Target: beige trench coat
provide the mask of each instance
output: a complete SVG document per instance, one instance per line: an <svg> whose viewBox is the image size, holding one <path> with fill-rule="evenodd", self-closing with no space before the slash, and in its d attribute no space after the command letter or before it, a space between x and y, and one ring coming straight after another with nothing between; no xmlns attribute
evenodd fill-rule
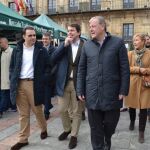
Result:
<svg viewBox="0 0 150 150"><path fill-rule="evenodd" d="M129 94L126 98L125 101L125 105L128 107L140 109L150 108L150 88L147 88L142 85L142 77L139 73L139 67L135 66L135 53L134 51L130 51L129 53L128 51L128 55L130 67L130 83ZM146 50L142 58L143 65L144 66L142 67L147 69L147 74L149 74L150 76L150 51L148 50Z"/></svg>
<svg viewBox="0 0 150 150"><path fill-rule="evenodd" d="M6 90L10 89L9 73L9 69L11 57L12 51L13 49L9 47L2 53L1 58L1 88L2 90Z"/></svg>

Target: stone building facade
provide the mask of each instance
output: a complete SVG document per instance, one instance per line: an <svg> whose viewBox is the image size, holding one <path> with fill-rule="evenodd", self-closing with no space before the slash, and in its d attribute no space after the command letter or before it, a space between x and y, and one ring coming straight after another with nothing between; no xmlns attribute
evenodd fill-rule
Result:
<svg viewBox="0 0 150 150"><path fill-rule="evenodd" d="M48 15L50 18L54 20L59 24L66 28L68 24L74 23L78 23L81 25L82 29L82 33L89 36L88 28L88 22L90 18L97 15L101 15L105 17L106 18L107 26L107 30L113 34L122 37L127 43L132 41L132 36L136 33L141 33L150 34L150 0L31 0L32 8L32 12L27 12L26 16L31 19L34 19L43 13ZM12 0L0 0L0 2L1 2L10 7L15 10L15 5Z"/></svg>

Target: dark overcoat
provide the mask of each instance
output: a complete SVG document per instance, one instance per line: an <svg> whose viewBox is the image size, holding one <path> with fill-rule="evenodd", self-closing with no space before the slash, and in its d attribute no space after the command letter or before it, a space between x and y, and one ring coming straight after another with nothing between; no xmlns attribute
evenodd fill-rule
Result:
<svg viewBox="0 0 150 150"><path fill-rule="evenodd" d="M101 47L97 41L93 40L90 40L86 42L83 46L83 47L78 68L77 81L77 95L85 95L85 99L87 108L96 110L96 109L104 111L109 110L122 108L122 100L119 100L119 94L127 95L128 94L129 86L130 74L128 58L127 54L127 50L125 47L123 40L117 37L113 36L111 36L108 32L108 34L103 43Z"/></svg>
<svg viewBox="0 0 150 150"><path fill-rule="evenodd" d="M33 84L34 99L34 102L36 106L39 105L44 104L45 98L46 85L49 81L50 73L51 68L50 67L49 59L47 50L40 44L37 42L36 41L33 55L34 77ZM23 48L23 41L18 42L18 43L16 48L14 48L11 59L10 66L10 95L12 104L16 104L16 97L18 90L18 86L21 69L22 64Z"/></svg>

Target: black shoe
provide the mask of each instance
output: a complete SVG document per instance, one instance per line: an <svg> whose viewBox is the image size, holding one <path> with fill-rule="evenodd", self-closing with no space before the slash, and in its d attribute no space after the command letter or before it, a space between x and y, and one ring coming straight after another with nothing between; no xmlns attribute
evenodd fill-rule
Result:
<svg viewBox="0 0 150 150"><path fill-rule="evenodd" d="M77 145L77 137L71 136L70 142L69 143L69 147L68 145L69 149L72 149L76 147Z"/></svg>
<svg viewBox="0 0 150 150"><path fill-rule="evenodd" d="M150 115L148 115L148 120L150 123Z"/></svg>
<svg viewBox="0 0 150 150"><path fill-rule="evenodd" d="M82 113L82 120L84 121L86 119L84 110Z"/></svg>
<svg viewBox="0 0 150 150"><path fill-rule="evenodd" d="M10 150L19 150L23 147L29 144L28 142L24 143L18 143L20 142L16 143L16 144L12 146Z"/></svg>
<svg viewBox="0 0 150 150"><path fill-rule="evenodd" d="M129 130L132 131L134 130L134 126L135 122L133 121L131 121L129 126Z"/></svg>
<svg viewBox="0 0 150 150"><path fill-rule="evenodd" d="M42 132L40 136L40 137L42 140L47 138L48 136L47 131L43 132Z"/></svg>
<svg viewBox="0 0 150 150"><path fill-rule="evenodd" d="M2 118L3 114L3 112L0 112L0 118Z"/></svg>
<svg viewBox="0 0 150 150"><path fill-rule="evenodd" d="M144 143L144 132L139 131L139 140L138 138L139 143L142 143L140 144Z"/></svg>
<svg viewBox="0 0 150 150"><path fill-rule="evenodd" d="M59 141L62 141L66 139L71 132L71 131L67 132L64 132L58 137Z"/></svg>
<svg viewBox="0 0 150 150"><path fill-rule="evenodd" d="M121 107L120 112L123 112L128 111L128 108L122 108Z"/></svg>
<svg viewBox="0 0 150 150"><path fill-rule="evenodd" d="M48 120L49 118L49 114L45 114L45 119Z"/></svg>

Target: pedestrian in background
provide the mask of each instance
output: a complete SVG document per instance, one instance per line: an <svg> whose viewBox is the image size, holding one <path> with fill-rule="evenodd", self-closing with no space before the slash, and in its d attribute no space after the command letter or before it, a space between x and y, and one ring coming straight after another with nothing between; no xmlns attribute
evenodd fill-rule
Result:
<svg viewBox="0 0 150 150"><path fill-rule="evenodd" d="M136 115L136 109L140 109L139 118L139 137L138 139L140 143L143 143L144 141L144 133L146 124L147 116L147 109L150 108L150 87L145 87L143 79L146 76L150 76L150 52L149 50L145 48L145 35L143 34L135 34L133 38L134 51L129 51L128 55L129 59L130 69L130 89L129 94L126 98L125 103L129 108L129 112L130 120L129 130L134 130Z"/></svg>
<svg viewBox="0 0 150 150"><path fill-rule="evenodd" d="M51 63L51 67L50 82L48 83L48 87L45 89L49 90L46 92L46 96L45 100L44 109L45 119L48 120L50 115L50 109L54 106L51 103L51 98L55 96L55 90L56 76L57 68L57 64L55 64ZM49 55L49 59L50 58L52 54L55 50L56 49L51 43L52 40L51 33L47 32L43 34L42 39L43 45L47 50Z"/></svg>
<svg viewBox="0 0 150 150"><path fill-rule="evenodd" d="M9 47L7 38L3 37L4 38L0 38L0 50L1 48L0 55L0 78L1 76L0 81L0 100L1 98L0 103L0 118L2 117L3 113L4 112L8 110L10 107L12 111L16 111L16 106L11 104L10 97L10 88L9 73L9 69L11 56L13 49L10 47Z"/></svg>
<svg viewBox="0 0 150 150"><path fill-rule="evenodd" d="M79 99L86 102L86 106L88 110L88 115L91 132L91 139L93 150L110 150L111 146L111 138L115 131L117 124L119 120L120 113L120 109L122 106L122 102L125 97L128 93L130 76L128 59L127 54L127 50L124 43L122 39L114 36L110 35L110 33L106 32L106 24L105 19L101 16L97 16L90 19L89 24L90 31L92 39L85 43L83 47L81 55L78 69L77 80L77 94Z"/></svg>
<svg viewBox="0 0 150 150"><path fill-rule="evenodd" d="M61 141L65 140L68 136L70 134L71 134L71 138L68 146L70 150L71 149L75 148L77 145L77 137L81 121L82 114L83 108L84 103L80 101L77 101L76 92L76 81L78 64L80 57L82 46L84 41L80 39L81 29L80 30L80 25L76 24L72 24L68 26L68 34L64 42L60 44L60 46L56 49L52 55L52 61L57 61L58 63L58 68L56 80L56 93L58 97L59 110L64 130L64 132L60 134L61 135L57 138ZM70 113L69 113L72 108L71 117L70 119Z"/></svg>
<svg viewBox="0 0 150 150"><path fill-rule="evenodd" d="M150 35L147 34L145 37L146 38L145 47L149 49L150 51ZM149 108L147 113L148 117L148 121L150 122L150 108Z"/></svg>
<svg viewBox="0 0 150 150"><path fill-rule="evenodd" d="M23 147L29 144L28 140L30 133L30 110L32 109L33 113L35 114L36 118L37 121L41 131L40 138L43 139L47 138L47 126L46 122L42 108L42 103L44 105L46 84L48 83L49 74L50 70L49 63L49 59L47 51L42 45L37 42L36 41L36 35L35 30L32 26L28 26L23 29L23 40L19 42L18 42L17 46L13 51L11 59L10 68L10 90L11 100L13 104L17 103L17 107L19 112L20 129L19 136L19 140L16 144L11 147L11 150L18 150Z"/></svg>
<svg viewBox="0 0 150 150"><path fill-rule="evenodd" d="M150 35L147 34L145 37L146 38L145 47L149 49L150 51Z"/></svg>

